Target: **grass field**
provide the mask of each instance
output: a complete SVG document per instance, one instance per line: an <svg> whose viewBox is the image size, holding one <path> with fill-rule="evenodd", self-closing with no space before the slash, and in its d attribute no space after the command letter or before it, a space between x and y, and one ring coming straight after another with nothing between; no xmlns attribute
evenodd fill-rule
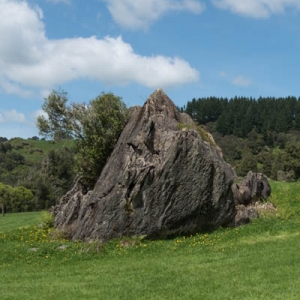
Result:
<svg viewBox="0 0 300 300"><path fill-rule="evenodd" d="M0 291L1 299L143 299L293 299L300 299L300 183L284 183L272 182L273 191L271 201L275 203L278 209L277 215L259 219L246 226L233 229L220 229L212 233L200 234L163 241L148 241L136 238L117 240L111 242L104 246L97 243L84 244L80 242L72 243L62 239L55 231L36 227L41 221L41 213L8 214L4 217L0 217Z"/></svg>

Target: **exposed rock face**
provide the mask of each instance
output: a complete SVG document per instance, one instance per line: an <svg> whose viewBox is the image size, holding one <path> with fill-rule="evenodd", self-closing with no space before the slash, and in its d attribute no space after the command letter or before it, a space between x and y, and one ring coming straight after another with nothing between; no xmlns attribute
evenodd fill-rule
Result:
<svg viewBox="0 0 300 300"><path fill-rule="evenodd" d="M267 200L271 193L271 189L270 185L266 176L261 173L253 173L251 170L246 176L243 181L239 184L235 184L231 187L233 192L236 206L237 213L235 219L235 226L243 225L249 223L251 220L259 217L258 209L261 202Z"/></svg>
<svg viewBox="0 0 300 300"><path fill-rule="evenodd" d="M262 199L265 200L269 197L271 193L271 189L270 185L266 176L261 173L254 173L250 171L241 183L233 185L232 188L234 195L236 205L242 204L243 205L248 205L256 202Z"/></svg>
<svg viewBox="0 0 300 300"><path fill-rule="evenodd" d="M134 107L131 111L131 116L96 184L94 190L84 195L79 183L66 195L62 198L61 202L54 210L56 226L61 229L70 226L72 230L71 239L95 239L108 240L119 236L145 235L149 238L161 238L209 230L222 226L234 225L235 213L235 204L231 187L234 181L234 173L232 169L221 157L215 147L201 138L192 120L187 114L179 113L175 106L162 90L156 90L148 99L143 107Z"/></svg>
<svg viewBox="0 0 300 300"><path fill-rule="evenodd" d="M235 224L236 228L238 226L245 225L251 222L251 219L257 219L259 216L258 211L254 208L250 206L251 207L247 207L244 205L237 205L236 207L237 211L235 219Z"/></svg>

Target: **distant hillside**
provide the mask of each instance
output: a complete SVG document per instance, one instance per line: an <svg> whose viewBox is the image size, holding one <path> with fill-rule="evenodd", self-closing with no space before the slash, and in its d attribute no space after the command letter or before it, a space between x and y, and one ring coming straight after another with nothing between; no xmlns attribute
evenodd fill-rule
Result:
<svg viewBox="0 0 300 300"><path fill-rule="evenodd" d="M30 207L30 210L35 210L46 209L55 204L62 195L70 188L75 175L74 164L74 140L68 140L57 142L42 140L35 138L28 139L16 138L9 140L3 137L0 140L0 198L8 204L5 206L13 211L23 211ZM24 187L26 193L30 192L33 196L28 197L27 203L15 205L14 202L17 187ZM30 206L27 205L30 201Z"/></svg>
<svg viewBox="0 0 300 300"><path fill-rule="evenodd" d="M48 155L49 151L61 149L63 147L74 147L74 140L68 140L57 142L34 138L30 139L14 138L7 141L6 143L10 143L12 147L12 151L23 156L25 160L29 165L31 164L40 163L44 157Z"/></svg>

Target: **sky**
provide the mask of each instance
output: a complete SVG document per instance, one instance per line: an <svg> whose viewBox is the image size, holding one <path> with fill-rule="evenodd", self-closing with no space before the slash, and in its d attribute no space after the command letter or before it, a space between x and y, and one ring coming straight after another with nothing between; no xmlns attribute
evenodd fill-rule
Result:
<svg viewBox="0 0 300 300"><path fill-rule="evenodd" d="M43 114L42 107L44 100L52 90L62 89L68 93L69 102L88 102L104 92L111 92L121 97L128 107L143 104L151 93L161 87L177 106L182 106L194 98L214 96L231 98L235 96L258 97L272 96L277 97L300 96L300 0L84 0L0 0L0 137L12 138L17 137L28 138L39 135L36 125L37 116Z"/></svg>

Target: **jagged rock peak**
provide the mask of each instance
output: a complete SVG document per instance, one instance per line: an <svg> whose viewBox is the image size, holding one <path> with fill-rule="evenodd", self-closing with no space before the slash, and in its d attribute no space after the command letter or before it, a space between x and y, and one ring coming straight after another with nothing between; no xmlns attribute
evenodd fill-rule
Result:
<svg viewBox="0 0 300 300"><path fill-rule="evenodd" d="M173 102L161 88L160 88L158 89L157 89L150 95L145 103L146 110L149 110L150 115L151 114L163 114L164 116L178 120L179 116L179 114L178 110L174 104Z"/></svg>
<svg viewBox="0 0 300 300"><path fill-rule="evenodd" d="M61 229L71 228L71 238L84 240L93 239L107 240L122 236L145 235L149 238L163 238L178 235L184 235L234 224L235 210L235 205L231 188L234 181L234 173L232 169L222 158L212 144L203 140L190 116L184 113L180 113L172 101L162 90L158 89L148 98L143 107L136 107L132 109L129 121L125 127L94 188L89 194L83 195L77 188L67 195L55 209L55 226Z"/></svg>

